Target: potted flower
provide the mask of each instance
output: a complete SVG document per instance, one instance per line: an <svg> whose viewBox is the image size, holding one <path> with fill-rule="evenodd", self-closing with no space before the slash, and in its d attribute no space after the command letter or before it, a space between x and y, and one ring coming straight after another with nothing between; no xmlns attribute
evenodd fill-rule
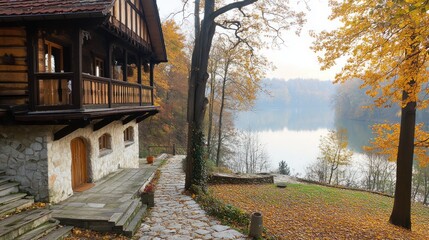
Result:
<svg viewBox="0 0 429 240"><path fill-rule="evenodd" d="M141 199L142 203L147 205L149 207L153 207L154 205L154 194L155 186L151 183L150 183L146 185L142 194L141 195Z"/></svg>
<svg viewBox="0 0 429 240"><path fill-rule="evenodd" d="M148 164L152 164L154 161L154 156L150 155L151 156L147 156L147 162Z"/></svg>

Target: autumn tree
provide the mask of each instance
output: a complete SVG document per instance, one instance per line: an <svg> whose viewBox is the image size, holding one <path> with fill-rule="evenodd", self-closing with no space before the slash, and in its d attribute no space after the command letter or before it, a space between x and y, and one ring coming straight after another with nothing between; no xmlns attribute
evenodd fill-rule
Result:
<svg viewBox="0 0 429 240"><path fill-rule="evenodd" d="M423 202L427 202L427 198L429 190L429 174L427 169L429 169L429 161L428 157L429 151L429 132L425 131L423 123L417 124L415 129L414 150L414 158L416 162L414 165L414 185L413 183L414 191L409 198L416 199L421 187L423 190L422 194L423 198ZM374 136L370 142L370 146L365 146L364 149L377 154L386 156L389 160L394 162L398 153L398 149L400 130L400 124L380 123L382 124L373 124L372 129Z"/></svg>
<svg viewBox="0 0 429 240"><path fill-rule="evenodd" d="M389 106L394 103L398 103L401 108L401 123L397 159L397 176L394 205L390 219L391 224L411 229L411 189L416 107L426 107L428 99L420 99L419 92L429 90L422 88L428 80L428 60L427 56L429 43L429 16L426 1L418 0L398 0L375 1L371 0L353 1L345 1L333 0L329 2L332 9L331 20L339 20L342 24L338 29L317 34L313 49L323 54L319 57L323 70L332 67L340 57L344 56L348 59L341 72L336 75L335 82L343 82L357 78L363 81L362 87L368 87L367 94L374 98L374 103L378 106Z"/></svg>
<svg viewBox="0 0 429 240"><path fill-rule="evenodd" d="M290 28L291 26L302 25L303 21L303 15L290 10L287 1L279 0L260 1L256 0L245 0L224 2L224 1L206 0L202 3L195 1L194 6L194 12L195 20L194 24L195 34L195 41L191 61L191 68L189 80L188 103L188 143L185 187L188 189L192 184L205 185L205 171L203 121L208 100L205 95L206 84L209 77L208 71L208 63L213 39L217 26L234 32L236 38L241 42L248 42L250 47L252 42L268 40L276 42L281 39L281 32ZM263 40L260 33L264 32L265 37ZM200 13L203 19L200 22Z"/></svg>
<svg viewBox="0 0 429 240"><path fill-rule="evenodd" d="M154 116L149 120L149 124L142 124L139 128L139 136L146 141L139 141L147 145L139 148L144 149L149 145L171 145L177 143L182 143L186 141L186 123L187 85L189 58L185 50L185 39L184 35L180 33L179 26L172 20L167 20L162 25L166 48L169 58L169 62L156 68L154 73L157 80L155 84L154 100L156 105L160 106L160 113Z"/></svg>
<svg viewBox="0 0 429 240"><path fill-rule="evenodd" d="M336 181L338 185L338 168L349 164L351 160L353 153L347 148L348 144L347 131L346 129L339 129L338 131L330 130L326 136L321 137L320 142L319 148L320 152L320 159L326 163L328 167L328 178L326 178L328 184L332 184L332 178L334 175L334 171L336 174Z"/></svg>
<svg viewBox="0 0 429 240"><path fill-rule="evenodd" d="M212 55L210 63L211 76L210 85L214 88L218 86L216 89L210 89L210 96L211 102L209 102L209 125L208 138L210 139L210 129L213 116L215 96L214 96L215 90L218 90L219 101L218 122L217 128L218 132L216 155L216 166L220 165L221 161L223 126L224 114L226 110L232 111L239 110L247 110L252 106L256 98L257 91L260 90L260 82L265 74L266 70L270 67L269 61L263 57L258 55L254 55L245 43L240 42L236 42L235 37L222 34L216 38L212 51ZM255 48L260 46L254 43Z"/></svg>
<svg viewBox="0 0 429 240"><path fill-rule="evenodd" d="M394 193L396 165L392 162L388 161L386 156L374 153L366 152L362 169L363 176L362 183L363 187L368 190L373 191L381 192L389 194L393 194Z"/></svg>
<svg viewBox="0 0 429 240"><path fill-rule="evenodd" d="M261 172L268 169L269 165L269 158L268 154L265 149L264 145L259 141L258 135L253 132L249 131L244 131L239 133L239 144L236 145L237 151L233 159L233 160L237 166L241 166L241 170L238 172L253 173ZM233 168L236 172L239 169Z"/></svg>

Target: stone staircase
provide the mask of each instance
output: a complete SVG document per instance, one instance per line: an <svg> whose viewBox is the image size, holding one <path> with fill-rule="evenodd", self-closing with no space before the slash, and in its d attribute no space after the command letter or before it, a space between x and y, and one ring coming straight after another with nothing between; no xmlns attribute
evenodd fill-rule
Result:
<svg viewBox="0 0 429 240"><path fill-rule="evenodd" d="M36 209L26 210L16 214L11 214L19 210L23 210L26 208L31 206L34 202L33 198L24 193L19 193L19 183L11 182L5 174L5 172L0 170L0 240L5 240L18 239L22 240L45 239L62 239L70 233L72 227L62 226L59 225L59 221L51 217L51 211L44 209Z"/></svg>

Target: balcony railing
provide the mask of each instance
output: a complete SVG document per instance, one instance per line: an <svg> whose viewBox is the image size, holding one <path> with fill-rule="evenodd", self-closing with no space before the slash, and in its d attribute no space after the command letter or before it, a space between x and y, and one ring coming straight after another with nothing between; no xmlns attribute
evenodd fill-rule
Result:
<svg viewBox="0 0 429 240"><path fill-rule="evenodd" d="M153 88L149 86L144 86L140 84L121 81L111 79L102 77L98 77L87 74L82 74L82 104L84 108L109 108L123 106L133 106L152 105L152 98ZM39 73L34 75L37 81L36 87L38 96L37 99L36 107L46 109L79 108L72 100L75 94L79 94L81 92L72 90L73 73Z"/></svg>

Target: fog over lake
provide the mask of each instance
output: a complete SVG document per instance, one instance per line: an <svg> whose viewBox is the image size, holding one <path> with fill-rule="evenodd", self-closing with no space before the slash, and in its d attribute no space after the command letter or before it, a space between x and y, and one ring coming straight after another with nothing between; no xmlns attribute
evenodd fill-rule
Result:
<svg viewBox="0 0 429 240"><path fill-rule="evenodd" d="M353 165L358 165L362 158L362 146L368 145L368 141L372 136L370 127L371 123L367 121L363 121L353 120L337 117L332 105L331 97L335 92L335 87L323 82L316 82L316 87L313 80L303 80L299 83L297 79L294 83L286 82L287 86L280 86L278 81L270 82L270 88L273 92L271 97L261 97L257 100L256 105L252 111L242 112L237 112L235 118L235 126L242 131L250 131L257 134L262 145L264 145L269 157L271 170L277 170L280 161L285 160L291 169L293 175L297 174L304 178L306 167L315 162L319 154L319 143L320 137L327 134L329 130L336 130L340 128L346 128L348 133L349 143L349 148L355 153L353 159ZM310 87L306 86L311 83Z"/></svg>

